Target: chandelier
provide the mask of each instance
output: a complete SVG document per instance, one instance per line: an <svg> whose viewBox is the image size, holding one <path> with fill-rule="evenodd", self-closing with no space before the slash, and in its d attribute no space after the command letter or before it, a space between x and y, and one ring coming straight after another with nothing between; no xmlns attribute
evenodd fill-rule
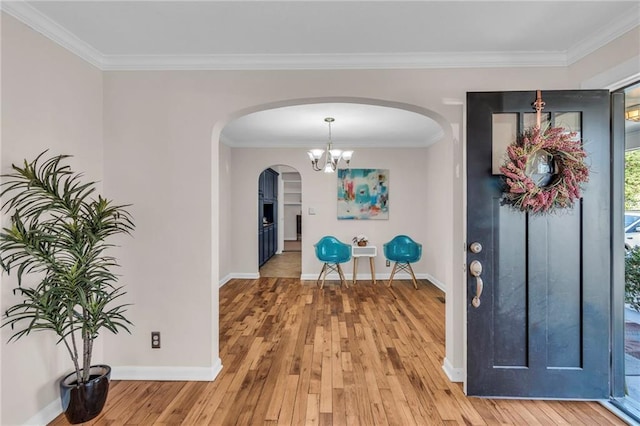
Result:
<svg viewBox="0 0 640 426"><path fill-rule="evenodd" d="M311 159L312 165L314 171L323 171L326 173L334 173L340 160L344 160L348 168L354 151L349 150L345 151L333 148L331 136L331 123L335 121L333 117L328 117L323 120L328 123L329 131L329 137L326 149L313 149L308 151L309 158ZM324 161L320 161L323 156L324 154Z"/></svg>

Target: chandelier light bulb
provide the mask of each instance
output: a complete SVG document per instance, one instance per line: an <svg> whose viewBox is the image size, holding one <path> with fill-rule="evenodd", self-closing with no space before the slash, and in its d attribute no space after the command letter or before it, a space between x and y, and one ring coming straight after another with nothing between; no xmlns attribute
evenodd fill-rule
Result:
<svg viewBox="0 0 640 426"><path fill-rule="evenodd" d="M311 149L313 150L309 150L308 153L309 156L312 161L319 161L322 156L324 152L324 150L320 149Z"/></svg>
<svg viewBox="0 0 640 426"><path fill-rule="evenodd" d="M340 158L342 153L342 151L338 149L332 149L328 151L330 152L331 158L336 160L337 162Z"/></svg>

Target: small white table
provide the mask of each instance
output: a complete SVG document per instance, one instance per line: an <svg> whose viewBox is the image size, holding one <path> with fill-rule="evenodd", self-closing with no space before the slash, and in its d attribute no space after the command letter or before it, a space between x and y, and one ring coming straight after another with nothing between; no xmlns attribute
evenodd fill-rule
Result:
<svg viewBox="0 0 640 426"><path fill-rule="evenodd" d="M375 271L374 263L374 259L377 255L377 247L368 245L366 246L362 246L352 245L351 251L354 262L353 269L353 284L356 284L357 268L358 258L363 257L368 257L369 259L372 280L373 284L376 284Z"/></svg>

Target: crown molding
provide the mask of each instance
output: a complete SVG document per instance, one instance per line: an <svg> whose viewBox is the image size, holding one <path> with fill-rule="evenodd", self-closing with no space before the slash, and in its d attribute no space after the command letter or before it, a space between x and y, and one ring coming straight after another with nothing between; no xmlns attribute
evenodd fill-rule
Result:
<svg viewBox="0 0 640 426"><path fill-rule="evenodd" d="M0 1L0 10L4 11L101 70L106 71L167 70L328 70L351 69L401 69L516 67L551 66L567 66L567 61L565 52L453 52L431 53L365 54L330 54L252 55L140 55L133 56L123 55L104 55L100 52L22 0Z"/></svg>
<svg viewBox="0 0 640 426"><path fill-rule="evenodd" d="M640 4L636 4L631 12L620 16L612 22L604 26L593 32L597 35L584 40L570 48L567 52L567 65L571 65L621 36L636 27L640 26Z"/></svg>
<svg viewBox="0 0 640 426"><path fill-rule="evenodd" d="M6 1L0 1L0 10L12 16L43 35L86 61L92 65L102 70L102 61L103 55L94 48L34 8L23 0L18 0Z"/></svg>
<svg viewBox="0 0 640 426"><path fill-rule="evenodd" d="M604 27L592 37L572 47L569 51L541 52L427 52L380 54L328 54L240 55L134 55L105 55L22 0L0 0L0 9L19 20L96 67L104 71L167 70L329 70L352 69L413 69L470 68L538 67L568 66L640 24L640 6L636 6L637 13L626 14L616 21Z"/></svg>
<svg viewBox="0 0 640 426"><path fill-rule="evenodd" d="M274 70L329 70L352 69L413 69L436 68L465 68L567 66L566 54L562 52L444 52L438 53L358 54L319 54L265 55L187 55L165 56L103 56L103 70Z"/></svg>

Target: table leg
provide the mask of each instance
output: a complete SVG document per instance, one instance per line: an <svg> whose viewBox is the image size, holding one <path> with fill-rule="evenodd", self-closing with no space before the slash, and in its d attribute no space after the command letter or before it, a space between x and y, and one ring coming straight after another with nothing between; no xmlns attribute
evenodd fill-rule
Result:
<svg viewBox="0 0 640 426"><path fill-rule="evenodd" d="M374 262L374 258L369 256L371 275L373 284L376 284L375 269Z"/></svg>
<svg viewBox="0 0 640 426"><path fill-rule="evenodd" d="M354 260L353 271L353 283L355 286L356 282L357 270L357 265L358 259L359 258L355 257L352 259Z"/></svg>

